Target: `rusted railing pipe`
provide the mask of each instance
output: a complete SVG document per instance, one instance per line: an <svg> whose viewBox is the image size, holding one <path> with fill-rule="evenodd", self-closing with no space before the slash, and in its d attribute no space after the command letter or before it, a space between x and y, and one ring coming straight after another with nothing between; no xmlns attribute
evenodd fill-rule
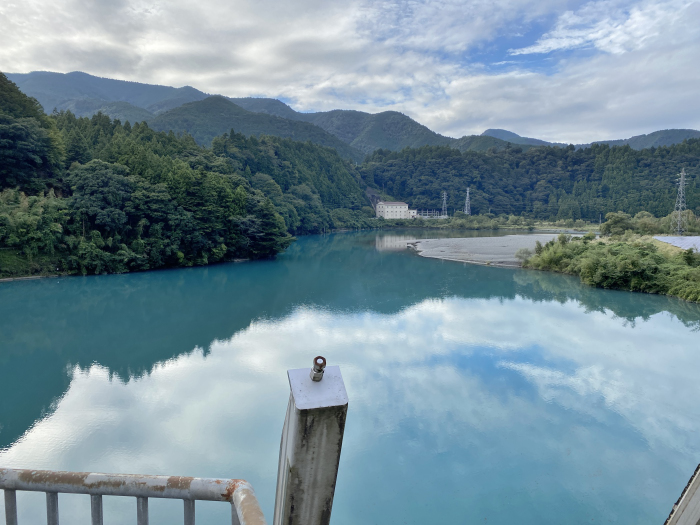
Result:
<svg viewBox="0 0 700 525"><path fill-rule="evenodd" d="M245 480L182 477L69 472L38 470L29 470L0 468L0 489L5 490L5 501L6 521L7 525L17 525L16 501L15 496L16 491L34 491L47 493L47 512L49 524L58 523L58 493L84 494L91 495L91 512L93 524L100 524L102 519L102 504L100 496L127 496L139 498L138 508L139 523L147 523L147 498L159 498L182 499L185 503L185 523L194 523L194 500L202 500L228 502L232 504L232 518L234 525L238 522L242 525L265 525L265 520L252 488Z"/></svg>

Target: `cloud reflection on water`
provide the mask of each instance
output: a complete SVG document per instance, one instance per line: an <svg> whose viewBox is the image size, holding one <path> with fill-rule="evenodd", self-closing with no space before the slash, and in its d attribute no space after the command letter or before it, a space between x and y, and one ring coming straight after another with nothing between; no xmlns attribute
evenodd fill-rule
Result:
<svg viewBox="0 0 700 525"><path fill-rule="evenodd" d="M538 302L518 297L508 300L450 298L427 299L392 314L366 312L340 313L302 306L283 318L256 321L229 339L213 341L206 356L200 349L158 364L146 375L120 379L99 365L73 369L69 387L52 412L29 429L22 438L0 454L0 464L21 467L247 478L252 482L270 519L280 434L288 393L285 370L307 365L313 355L324 354L332 364L341 364L351 402L332 523L429 522L439 512L439 522L469 521L510 522L515 514L522 523L563 523L560 516L571 516L571 523L615 518L620 523L656 523L665 516L698 459L700 422L695 372L700 366L696 333L668 314L657 314L634 326L605 312L584 312L577 302ZM87 502L61 507L68 523L84 515ZM39 521L43 508L21 505L23 522ZM131 507L125 503L117 508L116 519L132 520ZM163 522L181 514L179 507L161 511ZM371 492L373 503L357 505Z"/></svg>

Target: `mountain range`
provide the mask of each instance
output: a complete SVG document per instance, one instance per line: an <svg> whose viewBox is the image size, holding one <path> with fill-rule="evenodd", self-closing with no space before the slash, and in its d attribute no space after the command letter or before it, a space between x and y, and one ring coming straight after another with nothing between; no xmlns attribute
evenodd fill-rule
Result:
<svg viewBox="0 0 700 525"><path fill-rule="evenodd" d="M504 129L488 129L480 135L465 136L458 139L441 135L399 112L387 111L374 114L352 110L336 110L310 113L298 112L280 100L268 98L233 98L208 94L189 86L179 88L103 78L80 72L66 73L33 72L25 74L6 74L25 94L37 99L47 113L53 110L69 110L77 116L89 116L100 112L125 122L147 122L151 128L162 131L187 132L200 144L209 145L213 138L233 129L248 136L272 135L334 148L343 157L358 162L378 149L399 151L407 147L434 146L448 146L461 151L485 151L491 148L504 149L514 145L523 149L542 146L564 147L568 145L522 136ZM610 145L627 145L636 150L679 143L686 139L700 137L700 131L687 129L668 129L624 139L595 141ZM592 144L576 144L577 150Z"/></svg>
<svg viewBox="0 0 700 525"><path fill-rule="evenodd" d="M665 146L680 143L687 139L700 138L700 131L689 129L668 129L656 131L648 134L637 135L627 139L602 140L591 143L579 144L574 145L576 149L589 147L593 144L606 144L610 146L620 146L629 145L632 149L639 150L655 147ZM501 129L488 129L482 133L482 136L488 136L492 137L515 144L534 147L543 146L564 147L568 144L549 142L534 138L523 137L509 131Z"/></svg>

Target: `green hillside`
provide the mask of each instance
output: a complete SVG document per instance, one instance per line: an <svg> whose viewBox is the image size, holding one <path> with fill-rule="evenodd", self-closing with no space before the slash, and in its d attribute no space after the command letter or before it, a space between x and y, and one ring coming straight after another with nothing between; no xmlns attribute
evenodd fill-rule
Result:
<svg viewBox="0 0 700 525"><path fill-rule="evenodd" d="M211 150L198 145L191 136L153 131L146 123L124 124L103 114L79 118L67 111L45 116L38 102L21 93L4 75L0 74L0 277L58 273L75 274L116 273L177 266L191 266L238 259L271 257L285 249L293 239L290 234L317 233L362 222L362 207L368 205L356 167L329 148L275 137L252 138L236 132L215 138Z"/></svg>
<svg viewBox="0 0 700 525"><path fill-rule="evenodd" d="M23 93L38 100L48 114L55 108L59 110L69 110L79 116L90 116L110 102L126 102L154 113L165 111L186 103L206 98L208 95L189 86L178 88L103 78L80 72L64 73L42 72L23 74L7 74L7 77L17 85Z"/></svg>
<svg viewBox="0 0 700 525"><path fill-rule="evenodd" d="M610 146L620 146L627 145L636 150L655 147L672 145L680 143L687 139L700 138L700 131L689 129L670 129L666 130L660 130L652 133L635 136L628 139L616 140L597 141L598 144L606 144Z"/></svg>
<svg viewBox="0 0 700 525"><path fill-rule="evenodd" d="M406 147L415 147L425 145L448 145L453 139L439 135L401 113L390 111L374 114L370 114L357 111L339 110L334 111L305 114L305 118L310 122L333 134L352 146L366 153L371 153L377 149L386 149L397 151Z"/></svg>
<svg viewBox="0 0 700 525"><path fill-rule="evenodd" d="M362 178L371 186L382 189L388 194L417 208L439 208L441 191L448 191L448 207L462 209L467 187L471 188L472 212L479 214L487 213L524 215L539 219L585 219L594 221L608 212L620 210L633 215L646 210L659 217L666 216L673 210L678 173L684 166L688 174L687 207L700 215L700 139L692 139L681 144L637 151L628 146L614 147L599 145L584 149L544 147L532 148L526 151L521 146L485 152L468 151L463 153L446 147L425 147L394 152L383 151L375 152L362 167Z"/></svg>
<svg viewBox="0 0 700 525"><path fill-rule="evenodd" d="M153 113L141 108L127 102L110 102L100 107L95 113L100 112L108 116L113 119L117 119L123 122L128 122L132 123L147 121L154 117Z"/></svg>
<svg viewBox="0 0 700 525"><path fill-rule="evenodd" d="M149 124L153 129L161 131L188 132L200 145L210 145L214 137L218 136L232 129L247 136L255 136L268 135L287 138L302 142L308 141L335 149L343 157L360 162L364 155L318 127L308 123L295 121L261 113L254 113L246 110L223 97L213 96L198 102L189 103L169 111L150 120Z"/></svg>
<svg viewBox="0 0 700 525"><path fill-rule="evenodd" d="M318 131L307 128L303 131L288 122L279 121L253 125L256 130L252 134L262 133L305 140L303 136L314 136L313 142L336 148L344 157L359 160L362 156L378 149L397 151L407 147L451 145L461 151L484 151L491 147L505 147L504 142L520 145L525 148L533 146L567 146L560 143L552 143L534 138L523 137L503 129L488 129L482 133L483 140L467 137L456 139L439 135L403 114L391 111L374 114L358 111L340 110L312 113L299 113L278 99L245 97L228 99L247 111L315 125L341 141L335 143ZM209 95L189 86L178 88L103 78L80 72L64 74L48 72L33 72L26 74L11 74L7 77L16 83L24 93L37 99L46 111L67 110L78 116L91 116L99 111L121 120L143 120L148 115L133 108L140 108L151 114L158 115L186 104L206 99ZM630 145L634 150L681 143L685 139L700 137L700 130L671 129L619 140L596 141L610 145ZM232 126L224 125L209 129L206 120L213 116L207 113L206 119L193 125L190 132L205 139L198 139L208 144L214 136L228 130ZM589 148L591 144L578 144L576 148ZM488 145L487 137L500 140ZM343 147L340 142L352 148Z"/></svg>
<svg viewBox="0 0 700 525"><path fill-rule="evenodd" d="M0 188L21 186L31 191L41 191L52 182L61 166L65 150L64 144L53 120L46 116L37 100L26 96L0 72ZM0 227L2 227L2 217L0 217Z"/></svg>
<svg viewBox="0 0 700 525"><path fill-rule="evenodd" d="M425 145L449 145L454 139L437 134L409 117L398 112L390 111L373 114L352 110L335 110L323 112L307 113L296 112L287 105L275 99L263 98L247 98L243 99L229 99L247 110L274 115L289 119L312 123L337 137L347 144L367 154L379 149L400 150L406 147L417 147Z"/></svg>
<svg viewBox="0 0 700 525"><path fill-rule="evenodd" d="M482 135L472 135L470 136L465 136L450 143L450 147L458 150L462 152L471 151L485 152L491 148L495 148L497 150L513 147L520 147L523 151L531 148L534 146L524 145L515 145L511 143L494 137Z"/></svg>
<svg viewBox="0 0 700 525"><path fill-rule="evenodd" d="M563 147L567 145L562 143L555 143L533 138L523 137L510 131L502 129L488 129L482 133L482 136L488 136L492 137L515 144L526 146L554 146Z"/></svg>
<svg viewBox="0 0 700 525"><path fill-rule="evenodd" d="M635 136L626 139L604 140L586 144L575 144L576 149L587 148L594 144L606 144L610 146L620 146L629 145L632 149L639 150L655 147L679 144L688 139L700 138L700 131L689 129L668 129L666 130L661 130L648 134ZM549 142L533 138L523 137L507 130L499 129L488 129L482 133L482 136L491 136L514 144L534 146L545 146L566 147L568 144Z"/></svg>
<svg viewBox="0 0 700 525"><path fill-rule="evenodd" d="M238 98L226 97L239 106L249 111L259 113L263 113L293 120L305 121L304 114L296 111L287 105L277 99L265 98L256 98L252 97Z"/></svg>

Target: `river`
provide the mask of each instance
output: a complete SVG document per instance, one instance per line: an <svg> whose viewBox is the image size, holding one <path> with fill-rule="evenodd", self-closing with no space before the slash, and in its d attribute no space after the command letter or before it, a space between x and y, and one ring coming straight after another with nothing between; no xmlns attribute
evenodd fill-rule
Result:
<svg viewBox="0 0 700 525"><path fill-rule="evenodd" d="M435 236L435 232L351 233L301 238L275 260L129 274L0 283L0 467L246 478L251 482L271 523L280 436L288 398L287 369L308 366L319 353L343 371L350 403L332 519L333 525L477 523L527 525L601 523L661 525L700 459L700 333L700 306L671 298L590 288L567 276L426 259L399 247L409 238ZM61 495L61 523L89 523L89 497ZM134 498L105 498L105 524L135 523ZM19 493L20 524L45 523L44 494ZM151 501L151 524L182 523L181 502ZM229 509L222 503L197 503L198 523L230 523Z"/></svg>

